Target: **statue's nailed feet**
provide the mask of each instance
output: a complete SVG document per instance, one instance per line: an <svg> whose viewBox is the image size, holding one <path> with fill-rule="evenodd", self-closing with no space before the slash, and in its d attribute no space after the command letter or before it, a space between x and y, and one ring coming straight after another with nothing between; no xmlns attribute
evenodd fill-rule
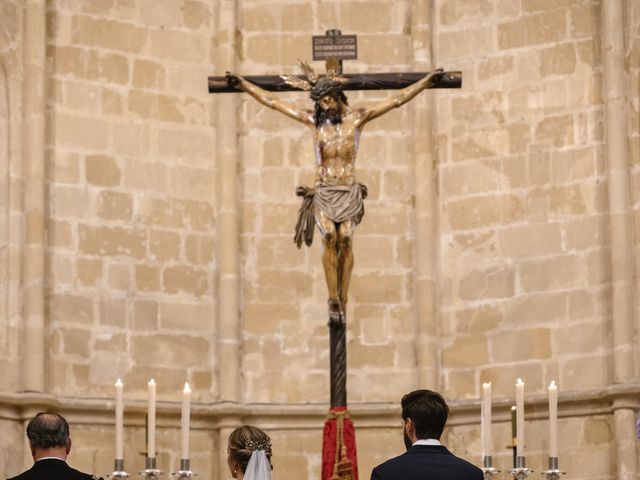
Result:
<svg viewBox="0 0 640 480"><path fill-rule="evenodd" d="M329 317L329 326L333 326L335 325L340 326L344 326L346 323L345 314L342 308L340 301L336 299L329 299L328 303Z"/></svg>

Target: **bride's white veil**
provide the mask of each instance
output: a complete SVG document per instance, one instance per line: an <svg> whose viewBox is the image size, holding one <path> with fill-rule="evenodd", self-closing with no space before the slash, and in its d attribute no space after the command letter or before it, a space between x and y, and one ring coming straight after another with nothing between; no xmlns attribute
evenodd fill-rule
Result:
<svg viewBox="0 0 640 480"><path fill-rule="evenodd" d="M244 475L244 480L271 480L271 466L264 450L254 450L247 465Z"/></svg>

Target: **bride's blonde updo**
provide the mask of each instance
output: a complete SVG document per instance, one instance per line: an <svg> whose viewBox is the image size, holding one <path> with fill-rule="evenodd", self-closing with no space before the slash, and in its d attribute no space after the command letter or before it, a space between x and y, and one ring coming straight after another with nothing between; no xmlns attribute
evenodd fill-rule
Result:
<svg viewBox="0 0 640 480"><path fill-rule="evenodd" d="M230 434L228 442L228 453L230 457L238 462L243 473L245 472L250 458L253 451L260 450L264 451L271 467L273 469L271 462L272 451L270 438L265 432L258 428L250 425L246 425L237 428Z"/></svg>

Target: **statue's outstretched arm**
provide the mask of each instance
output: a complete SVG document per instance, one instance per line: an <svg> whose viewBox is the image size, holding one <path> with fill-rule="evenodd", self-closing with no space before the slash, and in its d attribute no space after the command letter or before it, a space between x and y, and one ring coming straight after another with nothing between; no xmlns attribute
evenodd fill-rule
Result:
<svg viewBox="0 0 640 480"><path fill-rule="evenodd" d="M271 92L267 91L248 81L242 77L234 74L227 73L227 78L232 84L237 85L244 91L248 93L258 101L264 105L280 112L295 120L313 128L314 123L311 111L305 110L298 108L292 104L280 100Z"/></svg>
<svg viewBox="0 0 640 480"><path fill-rule="evenodd" d="M421 79L411 85L400 90L398 94L381 102L373 107L365 109L361 118L360 125L361 127L369 121L374 119L384 114L393 109L403 105L411 100L423 90L429 87L437 81L438 77L443 74L443 70L439 69L431 72Z"/></svg>

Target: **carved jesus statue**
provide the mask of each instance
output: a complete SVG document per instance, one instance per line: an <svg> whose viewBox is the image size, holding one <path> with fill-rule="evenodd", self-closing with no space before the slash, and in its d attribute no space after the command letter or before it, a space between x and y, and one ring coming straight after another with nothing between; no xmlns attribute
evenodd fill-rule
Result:
<svg viewBox="0 0 640 480"><path fill-rule="evenodd" d="M296 228L295 241L300 248L303 240L308 246L312 242L314 223L321 233L323 246L322 262L328 290L328 305L330 322L344 323L349 287L354 261L352 241L354 231L364 215L363 201L367 193L366 187L356 181L355 163L361 134L367 123L413 99L418 93L436 83L442 74L441 70L432 72L413 84L399 91L396 95L370 107L350 107L343 91L345 79L338 76L330 68L326 77L318 78L308 65L300 63L307 76L308 80L290 76L282 77L290 84L310 92L311 99L315 104L313 110L301 108L278 99L276 95L261 88L239 76L228 74L229 81L249 94L264 105L282 113L308 127L312 138L316 161L315 184L313 188L299 187L296 193L304 198Z"/></svg>

